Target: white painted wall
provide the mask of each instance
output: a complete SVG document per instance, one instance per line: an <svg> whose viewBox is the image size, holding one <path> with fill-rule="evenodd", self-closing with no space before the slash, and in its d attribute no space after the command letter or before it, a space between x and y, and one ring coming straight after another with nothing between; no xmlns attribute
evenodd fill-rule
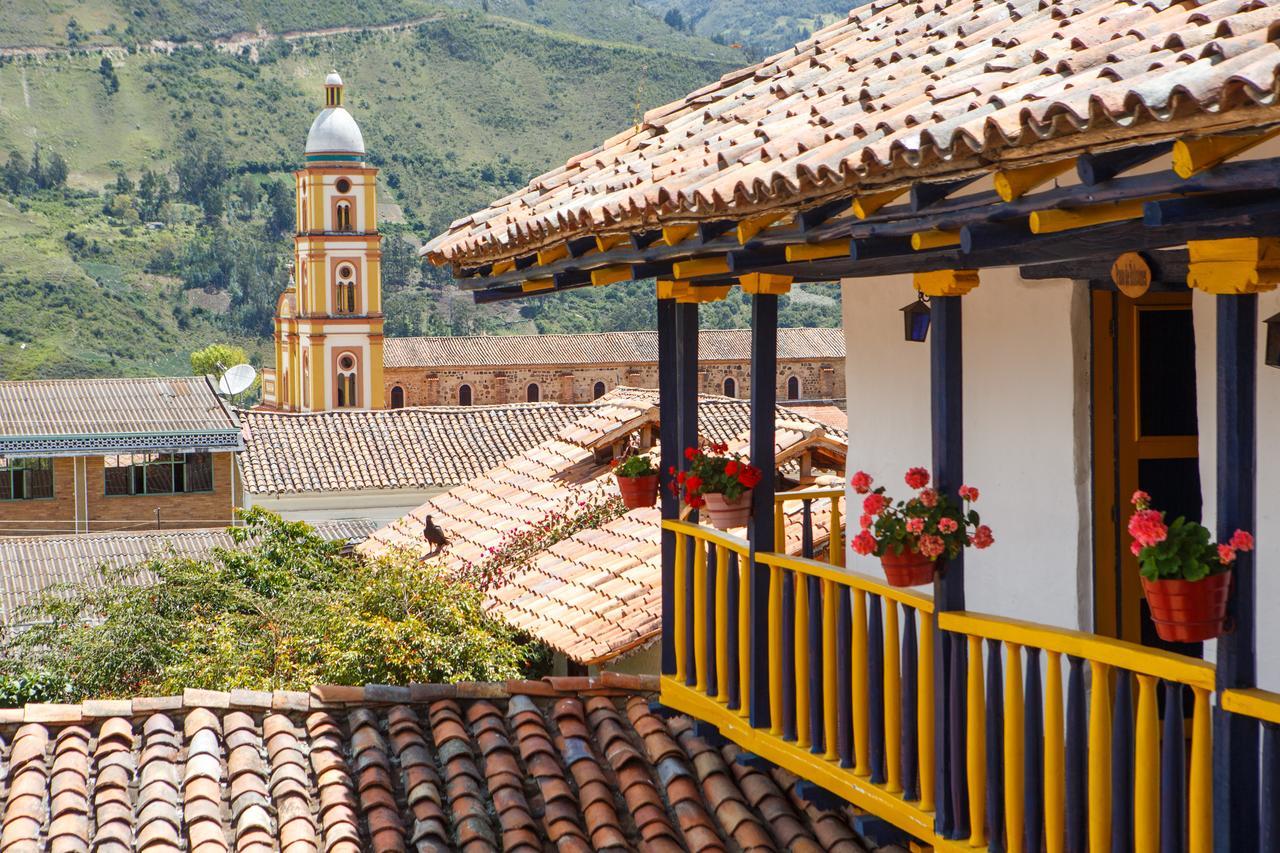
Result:
<svg viewBox="0 0 1280 853"><path fill-rule="evenodd" d="M259 506L292 521L305 521L313 524L320 521L343 519L366 519L382 524L398 519L447 490L443 488L414 490L371 490L275 495L256 495L243 492L241 505L245 507Z"/></svg>

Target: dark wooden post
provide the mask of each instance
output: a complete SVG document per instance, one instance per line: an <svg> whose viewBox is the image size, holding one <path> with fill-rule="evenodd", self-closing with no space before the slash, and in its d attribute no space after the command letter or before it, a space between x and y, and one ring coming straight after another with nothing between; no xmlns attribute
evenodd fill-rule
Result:
<svg viewBox="0 0 1280 853"><path fill-rule="evenodd" d="M678 428L677 469L686 470L690 464L684 455L684 449L698 444L698 366L699 320L698 303L677 303L675 307L676 345L677 358L676 375L677 416ZM676 614L676 618L685 619L687 639L685 669L689 685L696 683L696 662L698 651L694 643L694 614L693 575L694 547L686 548L686 577L690 586L685 591L685 613ZM690 515L691 520L696 520L696 515Z"/></svg>
<svg viewBox="0 0 1280 853"><path fill-rule="evenodd" d="M679 501L669 486L674 478L666 472L670 466L678 464L676 460L683 458L679 442L679 420L677 412L677 365L676 304L674 299L658 299L657 307L659 352L658 356L660 425L659 434L662 469L660 476L661 515L664 520L678 518ZM662 593L662 625L661 672L665 675L674 675L676 671L674 643L674 578L675 536L670 532L664 530L661 541Z"/></svg>
<svg viewBox="0 0 1280 853"><path fill-rule="evenodd" d="M774 539L775 449L778 295L770 293L752 295L750 433L751 464L759 468L763 476L753 493L753 504L749 535L752 559L750 605L750 662L749 721L754 728L771 726L768 688L769 656L782 650L768 648L768 624L769 568L754 561L756 551L772 551Z"/></svg>
<svg viewBox="0 0 1280 853"><path fill-rule="evenodd" d="M1217 295L1217 535L1220 542L1228 541L1236 529L1256 531L1256 371L1257 295ZM1254 719L1216 709L1213 744L1214 846L1218 853L1259 849L1259 726ZM1255 581L1254 553L1238 552L1234 566L1229 613L1230 631L1218 641L1216 679L1217 691L1256 686Z"/></svg>

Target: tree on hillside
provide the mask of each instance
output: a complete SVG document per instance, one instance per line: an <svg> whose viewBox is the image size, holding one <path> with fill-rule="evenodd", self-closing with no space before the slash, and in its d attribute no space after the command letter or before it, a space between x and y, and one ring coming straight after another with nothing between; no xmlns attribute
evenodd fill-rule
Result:
<svg viewBox="0 0 1280 853"><path fill-rule="evenodd" d="M667 11L663 19L666 24L670 27L677 30L683 30L685 27L685 21L679 9L673 7Z"/></svg>
<svg viewBox="0 0 1280 853"><path fill-rule="evenodd" d="M34 188L34 183L31 179L30 167L25 156L17 150L11 150L0 177L6 190L13 195L22 195Z"/></svg>
<svg viewBox="0 0 1280 853"><path fill-rule="evenodd" d="M296 214L294 192L283 180L275 179L264 184L267 207L266 228L271 239L279 239L292 231Z"/></svg>
<svg viewBox="0 0 1280 853"><path fill-rule="evenodd" d="M169 182L165 176L148 168L143 171L138 184L137 197L139 215L143 221L154 221L162 219L169 200L170 192Z"/></svg>
<svg viewBox="0 0 1280 853"><path fill-rule="evenodd" d="M99 67L99 72L105 91L108 96L115 94L119 89L119 81L112 62L108 57L104 56L101 61Z"/></svg>
<svg viewBox="0 0 1280 853"><path fill-rule="evenodd" d="M541 647L525 644L488 612L476 578L456 577L404 554L364 561L340 555L341 544L324 541L306 523L285 521L257 507L242 514L244 525L230 530L242 548L217 551L204 559L165 556L135 570L103 569L98 577L49 593L20 618L32 627L0 637L0 675L44 684L44 691L66 702L88 697L176 694L187 688L306 689L319 682L340 684L485 681L522 677L545 660ZM145 586L127 582L135 572L149 572L156 581Z"/></svg>
<svg viewBox="0 0 1280 853"><path fill-rule="evenodd" d="M207 222L215 222L221 219L225 206L225 185L230 173L225 157L221 149L215 146L188 148L175 167L178 179L179 193L183 200L201 208Z"/></svg>
<svg viewBox="0 0 1280 853"><path fill-rule="evenodd" d="M190 361L193 375L219 377L227 369L236 365L250 363L244 348L226 344L211 344L202 349L190 353Z"/></svg>

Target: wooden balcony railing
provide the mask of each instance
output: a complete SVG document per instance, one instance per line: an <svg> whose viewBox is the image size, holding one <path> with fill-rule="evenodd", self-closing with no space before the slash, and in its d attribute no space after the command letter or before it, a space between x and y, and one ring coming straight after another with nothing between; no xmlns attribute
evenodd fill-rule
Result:
<svg viewBox="0 0 1280 853"><path fill-rule="evenodd" d="M1226 690L1221 694L1220 705L1223 711L1257 721L1260 728L1260 767L1259 850L1270 851L1280 849L1280 693L1252 688Z"/></svg>
<svg viewBox="0 0 1280 853"><path fill-rule="evenodd" d="M663 681L662 702L716 725L726 737L941 849L1009 851L1209 851L1212 847L1211 698L1214 668L1203 661L1094 635L972 612L934 612L933 598L836 565L843 552L838 533L830 562L757 551L754 571L768 572L768 627L750 625L751 554L747 540L696 524L667 519L663 526L675 535L674 642L678 669ZM1254 691L1228 691L1226 709L1256 718L1265 728L1263 783L1280 781L1280 696ZM767 678L768 727L752 728L747 698L753 678ZM778 495L779 501L831 501L831 529L839 531L840 495L820 489ZM936 720L935 696L949 690L949 719ZM812 553L812 533L802 536L806 553Z"/></svg>

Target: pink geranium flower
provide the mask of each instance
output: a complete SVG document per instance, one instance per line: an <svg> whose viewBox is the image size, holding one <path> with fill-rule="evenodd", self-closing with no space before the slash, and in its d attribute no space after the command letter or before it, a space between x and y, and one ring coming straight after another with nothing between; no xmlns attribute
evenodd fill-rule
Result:
<svg viewBox="0 0 1280 853"><path fill-rule="evenodd" d="M1137 490L1132 494L1131 503L1140 509L1146 509L1149 505L1151 501L1150 495L1146 492L1142 490Z"/></svg>
<svg viewBox="0 0 1280 853"><path fill-rule="evenodd" d="M938 528L941 533L947 534L954 533L958 528L958 523L952 518L948 517L944 517L938 520Z"/></svg>
<svg viewBox="0 0 1280 853"><path fill-rule="evenodd" d="M921 489L928 485L930 478L928 470L922 467L912 467L906 472L905 481L908 486L913 489Z"/></svg>
<svg viewBox="0 0 1280 853"><path fill-rule="evenodd" d="M1160 512L1152 509L1141 509L1133 514L1129 520L1128 531L1132 537L1144 547L1150 547L1158 544L1167 538L1168 530Z"/></svg>
<svg viewBox="0 0 1280 853"><path fill-rule="evenodd" d="M863 471L858 471L851 477L851 485L857 494L866 494L871 491L872 480L871 476Z"/></svg>
<svg viewBox="0 0 1280 853"><path fill-rule="evenodd" d="M870 528L874 520L872 515L863 513L860 517L860 528L864 530Z"/></svg>
<svg viewBox="0 0 1280 853"><path fill-rule="evenodd" d="M967 485L962 485L958 491L959 496L963 499L972 502L976 502L979 497L979 491L976 487L972 487Z"/></svg>
<svg viewBox="0 0 1280 853"><path fill-rule="evenodd" d="M938 493L933 489L924 489L919 496L921 503L928 508L932 508L936 507L938 500Z"/></svg>
<svg viewBox="0 0 1280 853"><path fill-rule="evenodd" d="M980 525L976 529L972 538L972 542L975 547L979 549L984 549L994 544L994 538L990 527L986 525Z"/></svg>
<svg viewBox="0 0 1280 853"><path fill-rule="evenodd" d="M874 553L877 544L875 538L869 531L864 529L857 534L852 540L851 544L854 551L860 555L869 555Z"/></svg>
<svg viewBox="0 0 1280 853"><path fill-rule="evenodd" d="M1236 550L1248 552L1253 550L1254 546L1254 540L1252 535L1246 531L1242 530L1236 530L1229 543L1232 548Z"/></svg>
<svg viewBox="0 0 1280 853"><path fill-rule="evenodd" d="M1218 555L1220 562L1225 565L1231 564L1236 559L1236 551L1230 544L1219 544L1217 547Z"/></svg>
<svg viewBox="0 0 1280 853"><path fill-rule="evenodd" d="M941 556L945 548L945 542L941 537L930 534L921 537L919 544L920 553L924 556L930 559L936 559Z"/></svg>
<svg viewBox="0 0 1280 853"><path fill-rule="evenodd" d="M923 533L925 524L925 520L923 518L915 517L907 520L905 525L908 532L918 535Z"/></svg>
<svg viewBox="0 0 1280 853"><path fill-rule="evenodd" d="M863 505L863 511L868 514L875 516L879 515L888 507L889 501L883 494L871 493L865 499Z"/></svg>

